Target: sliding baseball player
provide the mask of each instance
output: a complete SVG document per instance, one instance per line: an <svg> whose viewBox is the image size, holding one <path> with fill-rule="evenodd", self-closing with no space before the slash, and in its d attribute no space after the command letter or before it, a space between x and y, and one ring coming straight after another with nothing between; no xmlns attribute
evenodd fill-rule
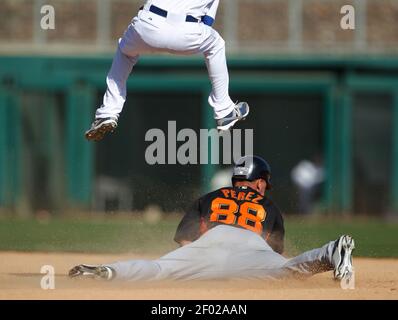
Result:
<svg viewBox="0 0 398 320"><path fill-rule="evenodd" d="M352 256L354 241L350 236L344 235L320 248L308 251L296 257L289 259L282 255L284 248L284 226L282 216L277 206L267 197L266 193L271 187L270 178L271 168L263 158L255 157L244 157L235 165L232 180L232 187L225 187L205 195L196 201L183 218L177 229L175 239L181 247L156 260L129 260L95 266L81 264L70 269L69 277L90 277L106 279L117 279L126 281L153 280L204 280L237 278L252 279L281 278L293 276L306 277L322 272L333 271L334 278L348 280L353 273Z"/></svg>

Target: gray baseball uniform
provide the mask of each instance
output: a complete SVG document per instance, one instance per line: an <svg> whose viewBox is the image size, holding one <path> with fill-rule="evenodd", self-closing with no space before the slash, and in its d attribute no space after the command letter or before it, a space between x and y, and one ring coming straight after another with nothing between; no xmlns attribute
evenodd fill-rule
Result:
<svg viewBox="0 0 398 320"><path fill-rule="evenodd" d="M234 278L255 279L278 278L290 276L310 276L316 273L333 270L332 257L335 242L333 241L318 249L311 250L291 259L282 256L284 230L282 217L278 209L270 200L247 187L232 187L217 190L200 198L186 214L178 227L175 239L178 243L183 240L192 242L171 252L156 260L132 260L106 264L116 272L116 279L136 281L141 280L208 280Z"/></svg>

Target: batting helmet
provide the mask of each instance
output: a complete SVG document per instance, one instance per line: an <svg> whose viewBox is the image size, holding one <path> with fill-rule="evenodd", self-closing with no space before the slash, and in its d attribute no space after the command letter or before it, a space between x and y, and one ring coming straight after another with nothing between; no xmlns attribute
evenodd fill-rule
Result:
<svg viewBox="0 0 398 320"><path fill-rule="evenodd" d="M270 176L271 178L271 168L269 164L262 158L258 156L244 156L237 161L235 165L233 170L232 183L238 180L249 181L253 181L257 179L264 179L267 183L266 189L271 189Z"/></svg>

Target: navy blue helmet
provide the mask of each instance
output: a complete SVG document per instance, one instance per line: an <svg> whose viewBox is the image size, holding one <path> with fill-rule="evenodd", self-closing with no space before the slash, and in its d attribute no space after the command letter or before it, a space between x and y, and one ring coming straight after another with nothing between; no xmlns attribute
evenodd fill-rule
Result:
<svg viewBox="0 0 398 320"><path fill-rule="evenodd" d="M232 183L238 180L249 181L253 181L259 179L264 179L267 183L266 189L271 189L271 185L270 181L271 175L271 168L269 164L262 158L258 156L244 156L237 161L233 169Z"/></svg>

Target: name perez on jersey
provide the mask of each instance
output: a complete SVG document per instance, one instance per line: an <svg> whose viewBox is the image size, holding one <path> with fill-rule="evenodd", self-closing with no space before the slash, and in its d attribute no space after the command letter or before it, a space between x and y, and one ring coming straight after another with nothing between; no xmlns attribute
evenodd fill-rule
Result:
<svg viewBox="0 0 398 320"><path fill-rule="evenodd" d="M240 201L249 201L255 203L260 203L258 202L265 198L264 197L254 192L236 192L235 190L231 189L221 189L221 191L225 197L226 198L231 198Z"/></svg>
<svg viewBox="0 0 398 320"><path fill-rule="evenodd" d="M195 241L210 229L222 225L227 225L234 227L242 228L253 232L263 237L275 252L283 252L283 239L284 233L283 218L279 210L270 199L249 187L243 186L241 187L225 187L209 193L198 199L186 213L179 225L175 237L175 241L181 244L182 241Z"/></svg>

